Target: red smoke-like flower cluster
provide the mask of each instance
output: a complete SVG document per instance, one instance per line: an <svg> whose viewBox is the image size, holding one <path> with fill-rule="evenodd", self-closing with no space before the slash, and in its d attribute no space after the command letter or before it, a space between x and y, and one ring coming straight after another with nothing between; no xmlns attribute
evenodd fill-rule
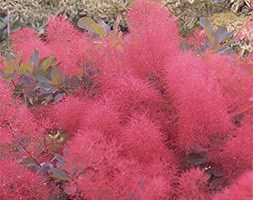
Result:
<svg viewBox="0 0 253 200"><path fill-rule="evenodd" d="M41 40L37 33L33 30L29 28L24 28L13 33L11 37L14 42L13 49L18 52L22 52L21 53L24 60L28 60L36 48L39 52L39 57L42 58L53 54L57 56L58 61L62 63L60 67L66 74L71 75L77 75L83 65L88 62L88 49L91 44L90 39L86 34L82 33L75 29L71 22L63 17L51 17L48 21L48 26L45 33L46 37L45 41Z"/></svg>
<svg viewBox="0 0 253 200"><path fill-rule="evenodd" d="M252 98L252 83L250 77L241 71L233 57L206 52L200 55L187 51L181 52L180 47L181 40L176 21L162 5L146 0L137 0L128 11L129 33L122 35L115 31L111 36L100 38L93 38L75 29L71 23L62 17L53 17L48 20L44 41L29 27L12 34L13 49L21 51L23 60L29 59L35 49L39 50L40 59L53 53L61 64L57 67L66 74L76 76L87 62L95 73L90 80L94 86L91 96L84 92L70 94L66 92L65 97L60 102L28 108L20 99L12 97L12 86L7 82L0 79L0 198L5 200L14 199L56 199L51 190L61 190L60 194L70 199L85 200L124 200L128 199L145 200L164 200L168 199L191 200L201 199L206 200L236 199L247 200L252 198L252 108L250 98ZM86 87L79 90L89 90ZM48 182L52 188L48 189ZM0 65L5 63L0 60Z"/></svg>
<svg viewBox="0 0 253 200"><path fill-rule="evenodd" d="M4 160L0 160L0 198L4 200L10 199L17 200L24 199L29 200L36 199L47 200L49 196L49 189L48 189L46 184L35 174L27 169L23 168L24 167L19 166L19 164L11 159L6 159Z"/></svg>

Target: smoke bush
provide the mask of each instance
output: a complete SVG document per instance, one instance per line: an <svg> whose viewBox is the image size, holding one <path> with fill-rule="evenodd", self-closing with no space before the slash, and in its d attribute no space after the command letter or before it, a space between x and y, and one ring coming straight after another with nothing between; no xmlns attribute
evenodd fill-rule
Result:
<svg viewBox="0 0 253 200"><path fill-rule="evenodd" d="M4 200L17 199L131 200L202 199L208 200L231 199L247 200L252 198L252 129L252 82L250 76L241 69L237 56L218 55L208 50L201 55L183 48L176 21L166 9L157 2L146 0L137 0L133 4L128 14L129 32L124 34L119 31L117 25L113 31L104 31L105 26L101 20L98 24L88 18L82 18L83 27L87 26L93 35L78 30L64 17L50 17L44 38L40 38L32 29L24 28L12 34L13 48L19 55L18 63L10 56L1 62L0 98L0 198ZM43 92L43 101L26 105L22 100L25 95L35 99L38 90ZM36 48L39 53L38 61L34 53ZM32 81L34 90L29 90L29 85ZM25 62L32 56L31 61ZM22 81L27 84L19 85Z"/></svg>

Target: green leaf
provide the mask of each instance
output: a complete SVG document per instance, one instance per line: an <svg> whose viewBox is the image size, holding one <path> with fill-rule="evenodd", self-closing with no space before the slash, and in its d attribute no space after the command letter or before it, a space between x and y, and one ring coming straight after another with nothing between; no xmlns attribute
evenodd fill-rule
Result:
<svg viewBox="0 0 253 200"><path fill-rule="evenodd" d="M206 28L206 34L208 39L213 46L215 43L215 38L213 34L208 30Z"/></svg>
<svg viewBox="0 0 253 200"><path fill-rule="evenodd" d="M54 102L56 102L56 103L60 101L64 98L65 94L66 93L61 93L57 94L54 98Z"/></svg>
<svg viewBox="0 0 253 200"><path fill-rule="evenodd" d="M49 80L45 77L41 75L35 75L36 81L40 82L44 82L49 84L50 80Z"/></svg>
<svg viewBox="0 0 253 200"><path fill-rule="evenodd" d="M94 20L88 17L84 17L80 18L77 25L81 28L84 29L88 30L88 31L96 34L100 36L101 37L106 35L106 33L103 27L104 26L102 26L94 21Z"/></svg>
<svg viewBox="0 0 253 200"><path fill-rule="evenodd" d="M30 156L26 156L22 158L21 158L19 162L19 164L23 164L21 165L26 164L33 163L34 161L34 159Z"/></svg>
<svg viewBox="0 0 253 200"><path fill-rule="evenodd" d="M57 86L61 84L62 82L63 84L64 78L63 74L59 71L57 67L52 67L50 74L50 78L51 78L50 84L55 85L53 86Z"/></svg>
<svg viewBox="0 0 253 200"><path fill-rule="evenodd" d="M79 28L85 29L89 28L91 24L96 23L94 20L88 17L83 17L79 19L78 24L77 24Z"/></svg>
<svg viewBox="0 0 253 200"><path fill-rule="evenodd" d="M53 86L49 83L45 82L39 82L38 84L37 82L37 87L40 88L46 88L44 89L49 88L50 90L51 87L55 87Z"/></svg>
<svg viewBox="0 0 253 200"><path fill-rule="evenodd" d="M51 94L45 97L44 98L42 102L41 103L42 105L46 105L50 102L53 101L53 95L50 93Z"/></svg>
<svg viewBox="0 0 253 200"><path fill-rule="evenodd" d="M102 26L96 23L94 23L90 25L90 28L101 37L105 36L105 32Z"/></svg>
<svg viewBox="0 0 253 200"><path fill-rule="evenodd" d="M55 61L56 63L56 57L53 55L50 56L45 58L44 58L41 63L41 67L45 72Z"/></svg>
<svg viewBox="0 0 253 200"><path fill-rule="evenodd" d="M40 163L40 168L38 168L38 171L37 169L36 174L40 174L38 175L43 174L47 174L50 172L48 171L54 168L54 166L49 162L42 162L44 163Z"/></svg>
<svg viewBox="0 0 253 200"><path fill-rule="evenodd" d="M15 60L8 60L6 61L5 72L9 74L13 74L15 70Z"/></svg>
<svg viewBox="0 0 253 200"><path fill-rule="evenodd" d="M62 156L58 154L56 154L55 157L56 161L57 159L56 165L58 168L62 167L64 163L64 159L63 156Z"/></svg>
<svg viewBox="0 0 253 200"><path fill-rule="evenodd" d="M29 95L24 95L24 100L28 106L32 106L34 103L33 97L27 96Z"/></svg>
<svg viewBox="0 0 253 200"><path fill-rule="evenodd" d="M49 84L51 83L43 82L39 82L38 84L37 82L37 87L42 94L50 94L54 93L58 91L58 88L53 85Z"/></svg>
<svg viewBox="0 0 253 200"><path fill-rule="evenodd" d="M111 31L111 27L107 24L101 19L97 21L99 22L98 23L102 28L103 26L104 31L106 36L108 36Z"/></svg>
<svg viewBox="0 0 253 200"><path fill-rule="evenodd" d="M29 61L26 62L21 64L19 67L15 68L15 72L16 71L24 75L29 73L30 72L34 71L33 70L33 66L34 68L33 64Z"/></svg>
<svg viewBox="0 0 253 200"><path fill-rule="evenodd" d="M55 85L55 86L59 85L60 81L60 79L59 75L55 74L57 75L53 76L51 82L50 80L50 84Z"/></svg>
<svg viewBox="0 0 253 200"><path fill-rule="evenodd" d="M52 67L50 74L51 79L56 75L61 75L61 73L58 69L57 67Z"/></svg>
<svg viewBox="0 0 253 200"><path fill-rule="evenodd" d="M11 75L4 75L2 78L7 81L12 81L13 80L13 76Z"/></svg>
<svg viewBox="0 0 253 200"><path fill-rule="evenodd" d="M40 92L43 94L53 94L58 91L58 89L54 87L55 88L40 88Z"/></svg>
<svg viewBox="0 0 253 200"><path fill-rule="evenodd" d="M209 20L205 17L200 17L200 22L199 20L200 25L204 28L205 31L208 39L212 45L215 43L215 31L214 31L212 26Z"/></svg>
<svg viewBox="0 0 253 200"><path fill-rule="evenodd" d="M57 168L52 168L54 169L50 169L48 172L50 175L50 177L64 181L67 181L69 178L68 174L62 170Z"/></svg>
<svg viewBox="0 0 253 200"><path fill-rule="evenodd" d="M11 60L15 60L15 55L12 53L8 53L6 57L7 61Z"/></svg>
<svg viewBox="0 0 253 200"><path fill-rule="evenodd" d="M192 164L190 165L196 166L200 165L206 162L207 160L207 154L202 147L195 146L197 147L192 147L192 150L186 155L186 159L187 163Z"/></svg>
<svg viewBox="0 0 253 200"><path fill-rule="evenodd" d="M34 65L34 66L38 67L39 65L39 60L38 56L39 54L38 50L35 50L31 57L30 58L30 59Z"/></svg>
<svg viewBox="0 0 253 200"><path fill-rule="evenodd" d="M35 70L34 75L37 81L42 82L49 82L50 80L50 73L47 71L45 71L41 69L36 71Z"/></svg>

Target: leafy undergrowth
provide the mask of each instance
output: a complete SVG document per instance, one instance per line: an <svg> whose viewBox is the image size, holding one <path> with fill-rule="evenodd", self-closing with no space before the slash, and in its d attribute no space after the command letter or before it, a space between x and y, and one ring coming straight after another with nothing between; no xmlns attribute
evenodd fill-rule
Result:
<svg viewBox="0 0 253 200"><path fill-rule="evenodd" d="M133 200L164 200L168 199L191 200L249 200L253 198L252 189L253 180L252 163L252 109L251 54L247 61L238 61L236 53L229 56L213 51L213 46L200 53L183 49L176 21L161 4L141 0L137 0L128 13L129 33L123 34L115 28L111 31L105 30L106 25L82 18L79 23L81 28L88 27L90 33L80 32L74 28L70 22L60 17L50 18L43 41L33 30L25 28L12 34L13 48L17 53L1 59L0 102L0 200L21 199ZM241 68L242 62L248 68Z"/></svg>

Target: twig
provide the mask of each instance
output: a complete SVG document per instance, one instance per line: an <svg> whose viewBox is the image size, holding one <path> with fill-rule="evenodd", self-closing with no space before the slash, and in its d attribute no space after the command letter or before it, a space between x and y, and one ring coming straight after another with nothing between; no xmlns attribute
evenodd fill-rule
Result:
<svg viewBox="0 0 253 200"><path fill-rule="evenodd" d="M11 31L10 20L10 11L7 11L7 34L9 38L10 36Z"/></svg>
<svg viewBox="0 0 253 200"><path fill-rule="evenodd" d="M26 153L28 155L32 158L39 167L41 167L40 163L36 160L37 159L32 156L32 155L17 138L14 133L14 131L10 125L6 123L5 123L8 128L10 129L11 135L15 138L17 142L23 149Z"/></svg>

